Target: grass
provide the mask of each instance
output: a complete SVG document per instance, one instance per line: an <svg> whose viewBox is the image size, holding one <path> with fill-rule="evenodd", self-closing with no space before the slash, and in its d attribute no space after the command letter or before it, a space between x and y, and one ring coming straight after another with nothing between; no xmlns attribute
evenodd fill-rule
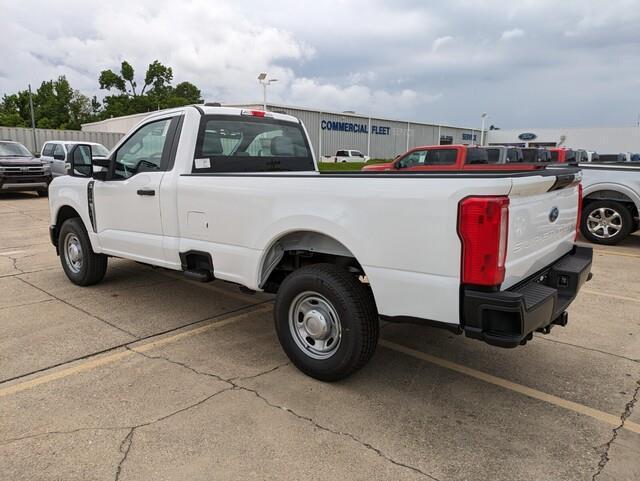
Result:
<svg viewBox="0 0 640 481"><path fill-rule="evenodd" d="M372 159L366 163L358 162L329 163L318 163L320 172L327 171L357 171L361 170L363 166L378 163L390 162L388 159Z"/></svg>

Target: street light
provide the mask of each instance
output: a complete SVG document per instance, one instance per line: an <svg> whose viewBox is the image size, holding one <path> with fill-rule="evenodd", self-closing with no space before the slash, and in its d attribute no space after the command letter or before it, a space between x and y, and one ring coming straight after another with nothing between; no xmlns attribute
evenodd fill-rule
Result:
<svg viewBox="0 0 640 481"><path fill-rule="evenodd" d="M481 134L480 145L482 146L484 145L485 129L485 122L487 117L488 117L487 113L482 113L481 116Z"/></svg>
<svg viewBox="0 0 640 481"><path fill-rule="evenodd" d="M259 74L258 78L257 78L260 84L262 84L263 88L263 110L267 111L267 86L274 82L278 81L278 79L272 78L273 79L269 79L267 78L268 74L263 72Z"/></svg>

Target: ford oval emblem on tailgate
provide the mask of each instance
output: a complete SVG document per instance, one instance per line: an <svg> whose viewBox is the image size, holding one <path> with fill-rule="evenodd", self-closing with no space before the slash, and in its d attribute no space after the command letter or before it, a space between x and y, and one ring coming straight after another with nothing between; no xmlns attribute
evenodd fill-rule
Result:
<svg viewBox="0 0 640 481"><path fill-rule="evenodd" d="M559 210L557 207L553 207L550 212L549 215L549 221L552 223L556 221L559 215Z"/></svg>

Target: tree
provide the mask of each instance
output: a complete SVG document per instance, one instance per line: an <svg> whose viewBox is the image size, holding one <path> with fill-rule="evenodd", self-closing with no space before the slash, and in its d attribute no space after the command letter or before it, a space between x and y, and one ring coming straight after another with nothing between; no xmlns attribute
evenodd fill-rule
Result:
<svg viewBox="0 0 640 481"><path fill-rule="evenodd" d="M106 118L151 111L158 109L175 107L202 102L201 91L194 85L189 82L181 82L174 87L170 86L173 79L173 69L155 60L149 64L144 76L144 82L142 88L138 90L139 85L135 78L135 70L126 60L121 63L119 74L110 69L100 72L99 83L100 88L114 93L104 98L104 110L98 114L102 118Z"/></svg>
<svg viewBox="0 0 640 481"><path fill-rule="evenodd" d="M43 82L37 90L32 94L36 127L42 128L65 129L79 129L82 123L92 120L97 110L90 100L77 90L73 89L65 77L60 75L57 79ZM31 127L31 114L29 104L29 90L23 90L14 94L4 95L0 104L0 125L26 127Z"/></svg>

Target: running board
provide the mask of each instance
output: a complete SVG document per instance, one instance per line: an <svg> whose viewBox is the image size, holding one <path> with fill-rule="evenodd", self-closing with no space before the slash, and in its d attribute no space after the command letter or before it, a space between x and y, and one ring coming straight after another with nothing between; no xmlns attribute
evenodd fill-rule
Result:
<svg viewBox="0 0 640 481"><path fill-rule="evenodd" d="M199 282L204 282L202 283L210 282L214 280L213 276L209 270L203 269L192 269L183 271L184 275L187 279Z"/></svg>

